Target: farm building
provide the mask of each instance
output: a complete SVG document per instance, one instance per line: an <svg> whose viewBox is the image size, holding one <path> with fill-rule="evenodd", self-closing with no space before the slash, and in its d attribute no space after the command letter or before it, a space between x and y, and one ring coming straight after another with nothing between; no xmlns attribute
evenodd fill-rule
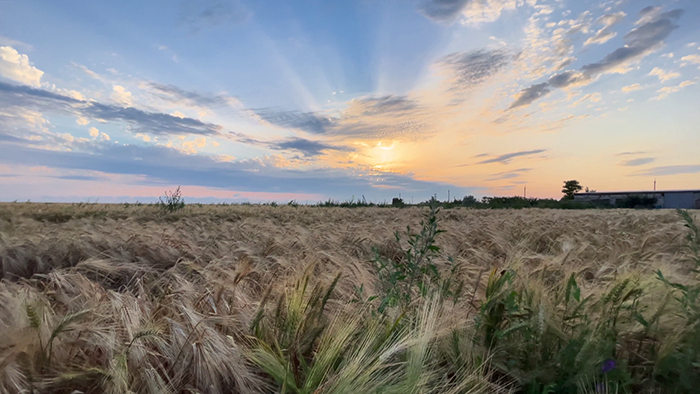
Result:
<svg viewBox="0 0 700 394"><path fill-rule="evenodd" d="M578 201L595 203L603 205L611 205L619 207L634 208L639 207L676 209L674 208L689 209L700 209L700 190L670 190L668 191L633 191L611 192L593 192L579 193L574 195L574 200Z"/></svg>

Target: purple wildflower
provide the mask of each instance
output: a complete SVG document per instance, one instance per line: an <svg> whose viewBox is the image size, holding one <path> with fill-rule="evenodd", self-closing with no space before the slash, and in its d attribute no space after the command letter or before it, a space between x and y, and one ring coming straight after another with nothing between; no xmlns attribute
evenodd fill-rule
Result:
<svg viewBox="0 0 700 394"><path fill-rule="evenodd" d="M604 361L601 368L603 374L604 373L605 374L615 369L616 367L616 363L615 361L611 359L608 359Z"/></svg>

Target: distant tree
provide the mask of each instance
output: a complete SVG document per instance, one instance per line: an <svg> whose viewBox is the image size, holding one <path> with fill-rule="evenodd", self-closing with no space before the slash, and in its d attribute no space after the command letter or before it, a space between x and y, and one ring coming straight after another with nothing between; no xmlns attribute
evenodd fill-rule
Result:
<svg viewBox="0 0 700 394"><path fill-rule="evenodd" d="M396 198L396 197L392 199L392 207L398 207L400 208L405 206L405 204L402 198Z"/></svg>
<svg viewBox="0 0 700 394"><path fill-rule="evenodd" d="M563 199L573 199L575 193L581 191L583 188L577 180L567 180L569 181L564 181L564 185L562 191L564 195Z"/></svg>
<svg viewBox="0 0 700 394"><path fill-rule="evenodd" d="M463 198L461 204L466 207L472 207L477 205L478 204L478 200L473 196L472 195L468 195Z"/></svg>

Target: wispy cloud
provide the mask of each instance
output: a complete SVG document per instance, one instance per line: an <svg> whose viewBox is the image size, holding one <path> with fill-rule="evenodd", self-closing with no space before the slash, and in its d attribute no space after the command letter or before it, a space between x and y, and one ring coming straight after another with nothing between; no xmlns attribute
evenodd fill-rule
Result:
<svg viewBox="0 0 700 394"><path fill-rule="evenodd" d="M621 90L622 92L626 93L642 89L644 88L638 83L636 83L634 84L622 87Z"/></svg>
<svg viewBox="0 0 700 394"><path fill-rule="evenodd" d="M519 107L528 105L540 98L550 93L549 85L545 81L545 83L536 84L522 90L516 97L515 101L510 105L508 109L511 109Z"/></svg>
<svg viewBox="0 0 700 394"><path fill-rule="evenodd" d="M461 13L463 9L470 0L429 0L424 2L419 6L419 11L428 18L437 22L454 22Z"/></svg>
<svg viewBox="0 0 700 394"><path fill-rule="evenodd" d="M635 174L637 176L659 176L670 175L689 174L700 173L700 165L672 165L670 166L663 166L653 167L643 171Z"/></svg>
<svg viewBox="0 0 700 394"><path fill-rule="evenodd" d="M681 66L686 66L691 64L700 65L700 55L696 55L692 54L694 55L688 55L681 58L682 63Z"/></svg>
<svg viewBox="0 0 700 394"><path fill-rule="evenodd" d="M503 49L499 49L487 50L483 49L478 51L453 53L444 57L438 61L438 65L447 71L451 76L449 82L451 91L460 92L466 91L482 83L509 64L512 60L513 56Z"/></svg>
<svg viewBox="0 0 700 394"><path fill-rule="evenodd" d="M615 37L617 33L613 31L613 27L617 24L623 20L626 15L624 12L619 12L612 14L607 14L600 17L595 23L605 26L597 31L594 35L590 37L584 42L584 46L595 44L603 44Z"/></svg>
<svg viewBox="0 0 700 394"><path fill-rule="evenodd" d="M496 163L507 164L513 159L517 157L527 156L534 155L545 152L547 149L535 149L537 150L523 151L515 152L501 155L493 158L484 160L477 163L478 164L483 164Z"/></svg>
<svg viewBox="0 0 700 394"><path fill-rule="evenodd" d="M121 121L131 125L134 132L162 135L175 134L188 134L209 135L220 134L223 130L223 126L203 122L199 120L185 117L178 117L163 113L149 112L140 109L77 99L45 90L30 87L7 84L0 82L0 103L6 108L24 108L78 116L105 121Z"/></svg>
<svg viewBox="0 0 700 394"><path fill-rule="evenodd" d="M465 23L474 23L491 22L497 20L504 11L515 10L518 6L525 5L534 4L534 1L523 2L521 1L517 2L512 0L423 0L419 6L419 12L428 18L436 22L451 23L463 15ZM545 12L550 12L549 8L545 8ZM541 13L544 8L540 8Z"/></svg>
<svg viewBox="0 0 700 394"><path fill-rule="evenodd" d="M668 72L660 68L656 67L648 74L651 76L657 76L661 82L665 82L671 79L677 78L681 75L680 74L676 72Z"/></svg>
<svg viewBox="0 0 700 394"><path fill-rule="evenodd" d="M271 108L260 108L251 110L263 120L273 125L285 128L299 129L314 134L326 134L337 119L332 118L318 113L312 112L289 111Z"/></svg>
<svg viewBox="0 0 700 394"><path fill-rule="evenodd" d="M536 84L524 89L515 97L515 101L507 109L528 105L550 92L549 87L556 88L563 88L590 83L592 79L601 74L608 73L625 73L630 69L628 64L639 60L661 47L665 39L679 26L673 23L683 15L683 10L677 9L662 13L659 8L647 7L641 11L636 27L627 33L624 37L624 46L617 48L599 61L582 66L579 71L568 71L554 75L546 82Z"/></svg>
<svg viewBox="0 0 700 394"><path fill-rule="evenodd" d="M268 141L256 139L247 135L240 133L232 132L228 134L233 137L235 141L246 144L262 146L275 150L290 151L294 151L300 153L304 156L309 157L317 156L327 151L342 151L349 152L355 150L350 147L333 145L318 141L297 137L288 138L280 140L274 140Z"/></svg>
<svg viewBox="0 0 700 394"><path fill-rule="evenodd" d="M245 22L252 14L237 0L199 0L194 2L186 2L182 14L180 24L189 28L192 33L196 33L204 29L216 27L231 24Z"/></svg>
<svg viewBox="0 0 700 394"><path fill-rule="evenodd" d="M153 82L150 82L145 85L156 97L174 104L196 107L213 108L239 104L238 100L230 96L222 94L215 94L204 92L185 90L170 84L166 85Z"/></svg>
<svg viewBox="0 0 700 394"><path fill-rule="evenodd" d="M7 37L3 36L0 36L0 46L7 46L16 48L20 47L30 51L33 49L33 46L24 42Z"/></svg>
<svg viewBox="0 0 700 394"><path fill-rule="evenodd" d="M381 115L392 116L399 116L409 111L419 108L418 102L405 96L386 95L379 97L369 97L353 99L344 113L344 118L352 117Z"/></svg>
<svg viewBox="0 0 700 394"><path fill-rule="evenodd" d="M655 158L645 157L647 158L638 158L625 161L620 164L623 166L639 166L651 163L651 162L655 161Z"/></svg>
<svg viewBox="0 0 700 394"><path fill-rule="evenodd" d="M683 88L697 84L697 80L686 80L675 86L667 86L660 88L662 89L657 90L658 96L652 98L652 100L661 100L667 98L670 94L675 93L679 91Z"/></svg>
<svg viewBox="0 0 700 394"><path fill-rule="evenodd" d="M532 170L531 168L520 168L509 171L497 173L492 175L492 178L485 180L488 181L494 181L512 179L520 177L524 173L528 172Z"/></svg>

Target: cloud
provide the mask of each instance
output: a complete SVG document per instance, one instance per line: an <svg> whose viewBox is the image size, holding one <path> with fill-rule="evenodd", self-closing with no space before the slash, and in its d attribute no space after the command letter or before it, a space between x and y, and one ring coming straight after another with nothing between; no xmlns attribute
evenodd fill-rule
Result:
<svg viewBox="0 0 700 394"><path fill-rule="evenodd" d="M113 91L110 97L113 101L123 106L128 107L132 106L132 96L131 92L127 91L123 86L117 85L113 85Z"/></svg>
<svg viewBox="0 0 700 394"><path fill-rule="evenodd" d="M670 175L689 174L700 173L700 165L672 165L670 166L665 166L653 167L633 175L637 176L659 176Z"/></svg>
<svg viewBox="0 0 700 394"><path fill-rule="evenodd" d="M296 137L281 140L265 141L256 139L242 133L229 132L229 134L238 142L251 145L263 146L275 150L295 151L307 157L311 157L320 155L325 151L331 150L340 151L353 151L351 147L336 146L317 141Z"/></svg>
<svg viewBox="0 0 700 394"><path fill-rule="evenodd" d="M11 80L35 87L39 87L41 84L41 79L44 73L42 71L31 65L27 56L19 53L12 47L8 46L0 46L0 76L4 77Z"/></svg>
<svg viewBox="0 0 700 394"><path fill-rule="evenodd" d="M655 158L652 158L647 157L643 158L639 158L628 160L624 162L621 163L622 166L639 166L651 163L651 162L655 161Z"/></svg>
<svg viewBox="0 0 700 394"><path fill-rule="evenodd" d="M97 128L93 127L92 126L89 130L89 135L94 138L98 137L99 133L99 130Z"/></svg>
<svg viewBox="0 0 700 394"><path fill-rule="evenodd" d="M622 87L621 91L625 93L631 92L633 91L642 89L642 86L638 83L636 83L634 84Z"/></svg>
<svg viewBox="0 0 700 394"><path fill-rule="evenodd" d="M700 65L700 56L698 55L689 55L681 58L682 63L681 66L686 66L692 64Z"/></svg>
<svg viewBox="0 0 700 394"><path fill-rule="evenodd" d="M103 121L119 121L127 123L133 127L132 131L159 135L178 134L188 134L211 135L218 134L224 130L222 126L203 122L197 119L176 117L168 114L144 111L133 107L127 107L77 99L42 89L37 89L27 86L18 86L0 82L0 107L7 108L25 108L40 111L54 112Z"/></svg>
<svg viewBox="0 0 700 394"><path fill-rule="evenodd" d="M408 112L417 109L419 106L416 101L405 96L386 95L381 97L371 97L359 98L351 100L347 108L343 113L343 119L368 116L391 116L395 117L404 115Z"/></svg>
<svg viewBox="0 0 700 394"><path fill-rule="evenodd" d="M571 107L575 107L587 101L594 103L601 101L602 98L600 93L590 93L592 94L587 94L582 97L573 103L572 102Z"/></svg>
<svg viewBox="0 0 700 394"><path fill-rule="evenodd" d="M581 72L571 70L557 74L556 74L549 78L548 85L555 88L565 88L571 86L575 86L586 83L587 79Z"/></svg>
<svg viewBox="0 0 700 394"><path fill-rule="evenodd" d="M16 85L0 82L0 107L9 108L24 107L40 111L51 110L63 111L68 112L76 105L85 102L74 98L52 92L42 89L38 89L24 85Z"/></svg>
<svg viewBox="0 0 700 394"><path fill-rule="evenodd" d="M321 142L309 140L302 138L291 138L286 140L270 144L270 148L277 150L292 150L300 152L305 156L316 156L321 154L327 150L352 151L352 149L347 147L338 147L331 145L325 144Z"/></svg>
<svg viewBox="0 0 700 394"><path fill-rule="evenodd" d="M22 47L26 49L31 51L33 48L33 46L29 44L25 43L21 41L12 39L4 36L0 36L0 46L17 47Z"/></svg>
<svg viewBox="0 0 700 394"><path fill-rule="evenodd" d="M612 30L612 27L623 20L626 15L624 12L618 12L613 14L607 14L600 17L596 22L598 24L602 24L604 27L597 31L593 36L588 38L584 43L584 47L593 44L603 44L615 37L618 34Z"/></svg>
<svg viewBox="0 0 700 394"><path fill-rule="evenodd" d="M462 15L464 18L463 22L468 23L492 22L498 19L504 11L516 9L519 5L526 4L533 5L536 1L530 0L525 2L518 0L424 0L419 5L418 9L420 13L429 19L435 22L446 23L452 23ZM549 12L544 7L539 10L544 13Z"/></svg>
<svg viewBox="0 0 700 394"><path fill-rule="evenodd" d="M194 2L187 2L182 14L181 25L188 27L192 33L196 33L204 29L244 22L250 18L252 14L237 0L215 0L211 1L202 0Z"/></svg>
<svg viewBox="0 0 700 394"><path fill-rule="evenodd" d="M150 89L152 93L159 98L174 104L183 105L193 107L205 107L209 108L220 107L238 104L238 100L229 96L221 94L213 94L204 92L192 91L187 91L173 85L167 85L150 82L145 86Z"/></svg>
<svg viewBox="0 0 700 394"><path fill-rule="evenodd" d="M506 51L502 49L495 49L493 50L481 50L469 52L460 52L449 54L438 61L438 65L449 72L451 74L450 85L450 90L455 91L464 91L482 83L509 64L512 60L512 56Z"/></svg>
<svg viewBox="0 0 700 394"><path fill-rule="evenodd" d="M536 149L538 150L522 151L505 154L489 159L478 162L477 164L486 164L495 163L508 164L513 158L533 155L545 152L547 149Z"/></svg>
<svg viewBox="0 0 700 394"><path fill-rule="evenodd" d="M570 86L583 85L588 83L597 76L604 73L626 73L629 69L628 64L639 60L661 47L665 39L679 26L674 23L683 14L683 10L677 9L663 13L659 9L647 7L640 12L640 17L636 24L637 26L624 36L624 46L617 48L599 61L582 66L579 71L568 71L552 76L548 82L532 85L520 92L508 109L512 109L521 106L528 105L550 92L549 87L558 88L566 88Z"/></svg>
<svg viewBox="0 0 700 394"><path fill-rule="evenodd" d="M652 98L652 100L661 100L667 98L671 94L679 91L683 88L697 84L697 80L687 80L682 82L676 86L667 86L657 90L658 96Z"/></svg>
<svg viewBox="0 0 700 394"><path fill-rule="evenodd" d="M203 122L199 120L190 118L182 118L163 113L148 112L132 107L122 107L95 102L91 102L85 107L80 109L80 113L88 117L99 120L110 121L122 121L129 124L133 127L132 131L136 133L146 133L158 135L183 134L210 135L220 134L223 130L223 126Z"/></svg>
<svg viewBox="0 0 700 394"><path fill-rule="evenodd" d="M555 71L559 71L565 68L577 60L575 57L571 56L561 59L561 60L559 64L554 68Z"/></svg>
<svg viewBox="0 0 700 394"><path fill-rule="evenodd" d="M438 22L454 22L461 13L463 9L471 0L431 0L429 1L425 1L419 6L419 10L423 15L432 20Z"/></svg>
<svg viewBox="0 0 700 394"><path fill-rule="evenodd" d="M625 72L627 63L638 60L659 48L663 42L673 31L679 27L673 22L679 19L684 11L678 9L656 15L652 18L645 19L645 13L640 20L646 21L633 29L624 36L624 46L617 49L605 56L601 61L585 65L581 69L587 77L591 77L601 73L614 72Z"/></svg>
<svg viewBox="0 0 700 394"><path fill-rule="evenodd" d="M680 76L680 74L675 72L667 72L660 68L656 67L648 74L651 76L657 76L661 82L665 82L671 79L672 79L676 78Z"/></svg>
<svg viewBox="0 0 700 394"><path fill-rule="evenodd" d="M514 170L503 172L497 173L492 175L492 178L485 180L488 181L494 181L510 179L516 178L520 177L523 173L528 172L532 170L531 168L520 168Z"/></svg>
<svg viewBox="0 0 700 394"><path fill-rule="evenodd" d="M176 149L162 146L142 146L97 142L91 142L79 150L66 151L44 150L21 145L0 143L0 150L7 153L0 156L0 163L28 166L41 166L69 170L89 170L108 174L137 175L145 185L163 184L182 185L186 193L186 186L198 186L241 191L300 193L314 193L341 198L365 194L369 198L377 196L389 199L397 190L414 193L418 196L428 197L438 190L450 189L457 195L469 194L470 189L444 183L415 180L411 175L382 172L375 169L355 168L348 169L318 168L307 171L294 170L276 167L271 160L257 158L243 161L220 161L215 157L187 154Z"/></svg>
<svg viewBox="0 0 700 394"><path fill-rule="evenodd" d="M75 63L71 63L79 69L92 78L98 80L102 82L108 82L107 79L83 65Z"/></svg>
<svg viewBox="0 0 700 394"><path fill-rule="evenodd" d="M536 84L522 90L517 96L514 102L509 106L508 110L522 106L528 105L540 98L546 95L551 91L548 87L548 83L544 83Z"/></svg>
<svg viewBox="0 0 700 394"><path fill-rule="evenodd" d="M627 152L622 152L617 154L617 156L625 156L636 155L645 154L648 152L644 151L625 151Z"/></svg>
<svg viewBox="0 0 700 394"><path fill-rule="evenodd" d="M324 116L320 114L313 112L287 111L270 108L259 108L252 111L265 121L273 125L285 128L290 128L302 130L314 134L326 134L330 128L337 120L333 118Z"/></svg>

